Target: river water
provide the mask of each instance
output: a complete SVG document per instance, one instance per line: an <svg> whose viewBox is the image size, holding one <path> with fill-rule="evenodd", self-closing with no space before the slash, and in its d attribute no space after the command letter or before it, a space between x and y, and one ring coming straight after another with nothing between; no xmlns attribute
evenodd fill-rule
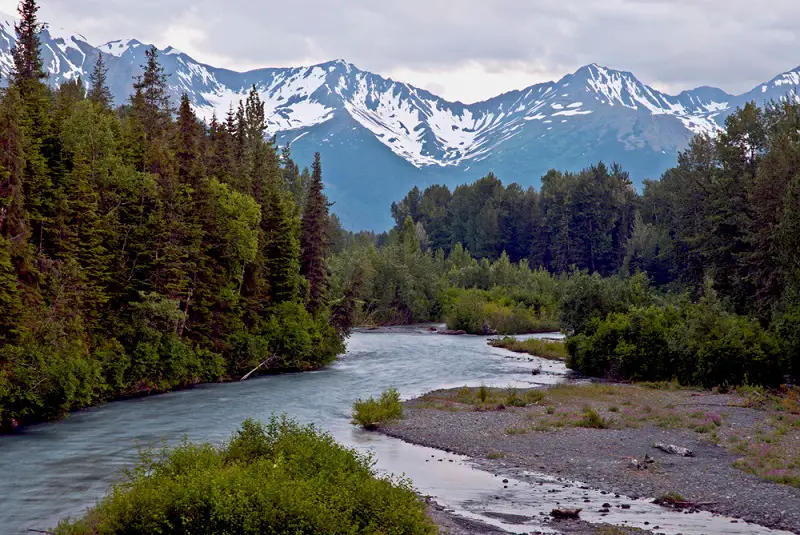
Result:
<svg viewBox="0 0 800 535"><path fill-rule="evenodd" d="M113 403L75 413L61 422L32 426L17 434L0 438L0 535L22 535L29 529L47 530L64 517L79 515L104 494L123 468L136 460L138 446L173 444L182 439L222 442L245 418L269 419L271 415L284 413L298 421L316 423L346 445L375 452L380 470L409 476L421 493L434 496L438 502L462 515L479 519L518 533L549 529L545 523L526 521L502 523L493 512L535 516L552 508L556 489L561 504L580 503L593 492L569 483L551 481L545 476L532 475L534 482L511 481L506 489L499 478L473 467L468 459L361 430L350 425L350 408L354 399L377 394L392 385L407 399L434 389L466 385L527 386L550 384L566 380L567 371L561 363L525 358L488 346L486 337L435 335L422 327L392 329L375 333L355 333L348 342L348 352L332 366L316 372L263 377L236 383L199 386L190 390ZM613 510L611 516L585 519L645 527L644 522L661 526L659 532L689 535L781 533L703 513L686 517L641 501L629 510ZM542 374L531 375L532 368L542 367Z"/></svg>

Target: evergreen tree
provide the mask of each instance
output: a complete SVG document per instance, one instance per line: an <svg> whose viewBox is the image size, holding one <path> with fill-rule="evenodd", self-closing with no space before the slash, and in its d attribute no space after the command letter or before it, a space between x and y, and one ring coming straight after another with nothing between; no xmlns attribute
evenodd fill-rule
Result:
<svg viewBox="0 0 800 535"><path fill-rule="evenodd" d="M10 241L0 234L0 308L3 312L0 316L0 346L15 342L18 334L19 324L22 314L22 305L19 293L16 271L12 262Z"/></svg>
<svg viewBox="0 0 800 535"><path fill-rule="evenodd" d="M113 101L113 97L110 89L107 84L107 77L108 69L105 64L102 53L99 54L89 79L90 85L87 97L93 102L105 108L110 108Z"/></svg>
<svg viewBox="0 0 800 535"><path fill-rule="evenodd" d="M294 208L290 200L286 198L277 181L271 180L268 184L263 204L261 224L263 240L262 252L264 259L265 276L268 286L268 299L271 306L296 299L298 290L299 266L298 261L300 250L297 221Z"/></svg>
<svg viewBox="0 0 800 535"><path fill-rule="evenodd" d="M41 57L41 46L39 35L45 25L38 22L37 14L39 7L35 0L22 0L18 8L20 20L15 26L17 40L12 50L12 55L14 64L12 78L13 83L17 86L24 99L28 98L38 85L46 78Z"/></svg>
<svg viewBox="0 0 800 535"><path fill-rule="evenodd" d="M328 201L323 192L322 173L320 154L316 152L314 160L306 203L302 216L300 241L301 247L301 273L309 281L309 292L307 309L312 312L320 310L324 304L326 269L326 258L328 243L328 238L326 234L328 213Z"/></svg>
<svg viewBox="0 0 800 535"><path fill-rule="evenodd" d="M48 171L45 153L51 140L49 107L50 101L50 92L44 82L46 78L40 54L41 50L39 35L44 26L38 21L37 14L39 7L35 0L23 0L17 9L21 20L15 24L17 39L12 51L14 65L10 81L18 91L23 103L22 123L25 134L25 153L26 167L24 172L25 208L32 222L33 230L38 239L38 250L41 257L43 253L45 227L53 212L52 199L52 184ZM57 151L50 151L53 158L57 158Z"/></svg>
<svg viewBox="0 0 800 535"><path fill-rule="evenodd" d="M15 256L19 256L26 247L30 232L29 224L25 208L24 177L26 165L24 147L24 136L22 122L22 105L17 88L12 86L0 94L0 235L10 240L13 244L17 244Z"/></svg>

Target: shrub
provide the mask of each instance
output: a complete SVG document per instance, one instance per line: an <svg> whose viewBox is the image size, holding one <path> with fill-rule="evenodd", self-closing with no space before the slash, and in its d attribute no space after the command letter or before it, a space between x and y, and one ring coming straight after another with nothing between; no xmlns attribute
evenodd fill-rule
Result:
<svg viewBox="0 0 800 535"><path fill-rule="evenodd" d="M311 426L301 426L289 420L273 418L267 426L248 419L224 447L185 442L176 449L142 453L139 463L127 473L127 479L119 484L81 520L62 522L54 532L59 535L99 535L123 533L188 533L199 534L238 533L243 535L267 533L282 534L346 533L351 534L395 533L432 534L436 531L426 514L425 506L414 492L408 480L377 476L370 457L337 444L331 436Z"/></svg>
<svg viewBox="0 0 800 535"><path fill-rule="evenodd" d="M445 318L449 329L466 331L471 334L486 334L497 333L505 335L538 332L548 332L557 331L559 327L556 321L540 317L533 308L514 301L502 292L496 291L492 293L473 289L460 291L451 299L447 307Z"/></svg>
<svg viewBox="0 0 800 535"><path fill-rule="evenodd" d="M372 429L376 428L380 425L403 417L403 411L399 393L395 388L389 388L383 392L377 400L372 397L366 400L359 399L353 404L352 417L352 423L363 427L367 429Z"/></svg>
<svg viewBox="0 0 800 535"><path fill-rule="evenodd" d="M774 323L774 330L777 336L780 346L788 361L789 371L793 375L796 384L800 384L800 305L794 305L779 315Z"/></svg>
<svg viewBox="0 0 800 535"><path fill-rule="evenodd" d="M583 410L583 418L576 424L580 427L600 429L605 429L610 426L610 422L601 416L593 409L587 406Z"/></svg>
<svg viewBox="0 0 800 535"><path fill-rule="evenodd" d="M652 299L649 292L649 284L645 274L638 274L630 278L614 277L603 278L597 273L590 275L585 271L579 271L574 273L564 281L558 306L560 322L563 330L581 334L590 324L591 320L601 320L611 313L621 313L627 311L630 306L648 306Z"/></svg>
<svg viewBox="0 0 800 535"><path fill-rule="evenodd" d="M603 320L596 318L590 320L583 332L569 339L567 345L570 355L567 362L568 366L588 375L645 381L669 381L675 379L682 384L712 386L754 384L773 386L780 384L785 366L775 337L765 330L754 320L724 312L717 304L705 300L697 304L686 305L680 308L672 306L639 308L631 308L627 313L613 313Z"/></svg>
<svg viewBox="0 0 800 535"><path fill-rule="evenodd" d="M518 391L515 387L509 387L506 392L504 404L510 407L524 407L528 404L526 400L519 396Z"/></svg>

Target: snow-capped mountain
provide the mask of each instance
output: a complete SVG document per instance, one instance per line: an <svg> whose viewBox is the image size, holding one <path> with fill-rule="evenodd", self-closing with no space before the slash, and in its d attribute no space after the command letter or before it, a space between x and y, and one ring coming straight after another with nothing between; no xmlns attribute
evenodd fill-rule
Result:
<svg viewBox="0 0 800 535"><path fill-rule="evenodd" d="M536 186L541 175L551 168L575 170L600 160L617 161L627 169L636 183L657 176L672 164L694 134L717 132L727 115L746 102L798 97L800 68L782 74L738 97L712 87L702 87L670 96L640 82L632 73L590 64L556 81L539 84L473 104L446 101L430 92L362 70L342 59L308 67L262 69L241 73L206 65L171 47L160 51L160 60L169 76L170 89L176 98L186 92L202 117L223 116L255 85L266 105L269 131L283 143L290 142L297 161L309 162L314 151L322 152L328 193L346 226L384 228L389 224L388 206L415 185L422 187L432 183L460 184L493 171L505 181ZM109 68L109 83L118 103L125 102L132 90L132 79L140 72L147 44L130 38L93 46L83 36L50 27L42 35L43 59L53 85L88 73L101 52ZM6 75L12 63L10 51L15 39L12 18L0 16L0 74Z"/></svg>

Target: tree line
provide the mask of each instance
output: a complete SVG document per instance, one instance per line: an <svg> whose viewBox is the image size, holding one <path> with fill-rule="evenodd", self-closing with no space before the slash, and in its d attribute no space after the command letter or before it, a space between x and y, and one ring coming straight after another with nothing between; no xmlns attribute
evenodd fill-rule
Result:
<svg viewBox="0 0 800 535"><path fill-rule="evenodd" d="M390 208L397 225L389 233L336 234L337 252L332 261L334 293L357 323L399 323L442 319L464 331L512 333L558 326L572 336L570 365L586 373L626 378L675 379L694 384L777 384L791 374L800 378L800 105L790 98L760 108L750 103L727 118L725 128L715 136L698 135L661 179L646 181L642 193L636 192L627 173L617 165L598 164L576 173L551 170L542 179L541 190L504 184L493 174L451 191L445 186L432 186L421 192L417 187Z"/></svg>
<svg viewBox="0 0 800 535"><path fill-rule="evenodd" d="M420 226L417 230L423 248L450 254L459 243L477 258L498 259L505 252L513 263L522 260L557 274L581 269L604 276L645 272L657 287L690 291L695 298L702 294L707 281L738 313L753 313L766 320L780 308L797 301L800 280L800 103L790 98L760 108L750 103L727 118L724 130L714 137L699 134L679 156L678 163L658 180L645 181L642 194L635 190L628 175L617 165L598 164L576 173L552 170L543 177L540 191L513 184L506 186L493 174L451 191L445 186L432 186L421 192L417 187L390 209L396 222L395 232L400 232L407 217ZM389 236L378 237L374 243L384 244Z"/></svg>
<svg viewBox="0 0 800 535"><path fill-rule="evenodd" d="M184 94L176 110L168 95L167 79L155 48L149 49L129 101L114 109L101 53L86 86L79 78L50 89L42 66L36 1L22 1L11 75L0 95L0 411L0 428L12 428L26 422L59 417L66 411L116 397L164 390L242 375L258 367L259 371L318 368L343 351L344 331L334 323L327 295L329 204L323 192L321 160L317 155L310 170L300 171L287 146L281 150L266 135L264 104L255 89L222 120L201 123Z"/></svg>

